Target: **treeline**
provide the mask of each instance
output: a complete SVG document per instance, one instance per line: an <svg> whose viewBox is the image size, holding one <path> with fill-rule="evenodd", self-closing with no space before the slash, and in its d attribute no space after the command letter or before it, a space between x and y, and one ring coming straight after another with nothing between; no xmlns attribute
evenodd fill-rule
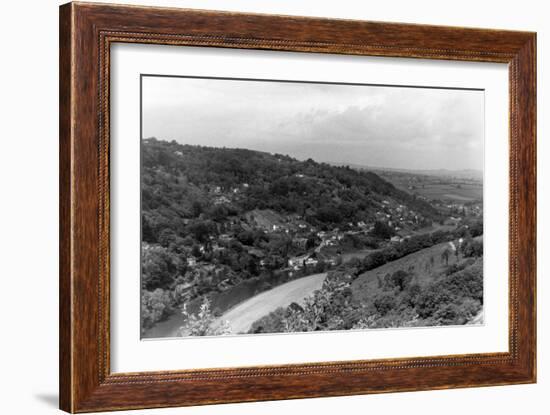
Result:
<svg viewBox="0 0 550 415"><path fill-rule="evenodd" d="M414 235L400 243L392 244L382 249L379 249L367 255L362 259L353 259L349 263L341 265L334 273L349 273L355 278L363 273L405 256L440 243L454 240L460 238L465 239L462 248L466 252L465 256L483 256L483 250L482 242L473 239L483 234L483 225L481 221L472 221L469 225L460 227L454 230L445 231L441 230L426 234Z"/></svg>

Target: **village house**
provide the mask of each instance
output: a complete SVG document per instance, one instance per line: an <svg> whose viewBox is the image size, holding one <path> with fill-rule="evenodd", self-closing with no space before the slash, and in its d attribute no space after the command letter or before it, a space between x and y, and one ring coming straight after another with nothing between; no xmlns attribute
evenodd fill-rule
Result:
<svg viewBox="0 0 550 415"><path fill-rule="evenodd" d="M220 196L216 198L215 197L214 201L213 201L215 205L228 204L232 201L225 196Z"/></svg>
<svg viewBox="0 0 550 415"><path fill-rule="evenodd" d="M333 266L337 265L338 261L337 258L333 257L330 258L327 258L329 259L325 262L327 262L332 266Z"/></svg>
<svg viewBox="0 0 550 415"><path fill-rule="evenodd" d="M220 252L225 251L226 248L222 246L221 247L218 243L214 243L212 246L212 251L215 252Z"/></svg>
<svg viewBox="0 0 550 415"><path fill-rule="evenodd" d="M298 238L293 238L293 240L292 242L294 246L301 249L305 249L307 245L308 239L306 238L300 237L296 237Z"/></svg>
<svg viewBox="0 0 550 415"><path fill-rule="evenodd" d="M309 254L305 254L305 255L294 257L289 259L288 262L289 267L294 268L292 269L297 270L303 267L305 262L309 257L310 256Z"/></svg>
<svg viewBox="0 0 550 415"><path fill-rule="evenodd" d="M313 266L318 264L319 261L316 259L311 257L306 260L305 261L305 265L309 266Z"/></svg>
<svg viewBox="0 0 550 415"><path fill-rule="evenodd" d="M328 240L324 241L325 245L328 246L336 246L337 244L337 242L333 239L326 239Z"/></svg>
<svg viewBox="0 0 550 415"><path fill-rule="evenodd" d="M230 235L226 234L223 234L219 235L219 240L223 242L229 242L233 239Z"/></svg>
<svg viewBox="0 0 550 415"><path fill-rule="evenodd" d="M456 217L454 217L452 216L445 220L444 224L447 225L455 225L455 226L459 224L462 220L462 218Z"/></svg>

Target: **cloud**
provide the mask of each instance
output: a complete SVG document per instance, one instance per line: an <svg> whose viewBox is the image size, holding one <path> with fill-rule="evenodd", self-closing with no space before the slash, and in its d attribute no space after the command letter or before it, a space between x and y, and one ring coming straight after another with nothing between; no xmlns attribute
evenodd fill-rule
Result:
<svg viewBox="0 0 550 415"><path fill-rule="evenodd" d="M184 143L214 146L243 147L265 151L284 153L302 159L311 157L318 160L390 167L423 169L438 168L460 169L465 168L481 169L483 165L484 111L484 96L482 91L297 83L167 78L144 78L143 103L143 135L175 140Z"/></svg>

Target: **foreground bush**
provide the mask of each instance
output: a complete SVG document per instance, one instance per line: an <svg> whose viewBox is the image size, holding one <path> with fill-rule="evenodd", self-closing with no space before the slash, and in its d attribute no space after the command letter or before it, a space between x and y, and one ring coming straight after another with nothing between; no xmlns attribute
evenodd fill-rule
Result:
<svg viewBox="0 0 550 415"><path fill-rule="evenodd" d="M231 329L227 322L221 321L216 321L216 318L211 310L209 300L205 298L197 314L188 313L186 305L184 305L182 311L185 321L184 325L180 328L179 333L182 336L208 336L225 335L231 333Z"/></svg>

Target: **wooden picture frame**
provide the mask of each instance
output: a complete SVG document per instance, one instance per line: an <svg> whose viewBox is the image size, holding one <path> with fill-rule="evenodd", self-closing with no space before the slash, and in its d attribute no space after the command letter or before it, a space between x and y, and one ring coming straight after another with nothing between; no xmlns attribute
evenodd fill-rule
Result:
<svg viewBox="0 0 550 415"><path fill-rule="evenodd" d="M536 382L536 33L358 21L98 4L70 3L60 7L60 408L69 412L84 412L329 396L528 383ZM276 366L135 373L110 373L109 194L109 78L110 46L116 42L267 50L506 63L509 67L510 176L509 305L509 352L395 359L293 364Z"/></svg>

